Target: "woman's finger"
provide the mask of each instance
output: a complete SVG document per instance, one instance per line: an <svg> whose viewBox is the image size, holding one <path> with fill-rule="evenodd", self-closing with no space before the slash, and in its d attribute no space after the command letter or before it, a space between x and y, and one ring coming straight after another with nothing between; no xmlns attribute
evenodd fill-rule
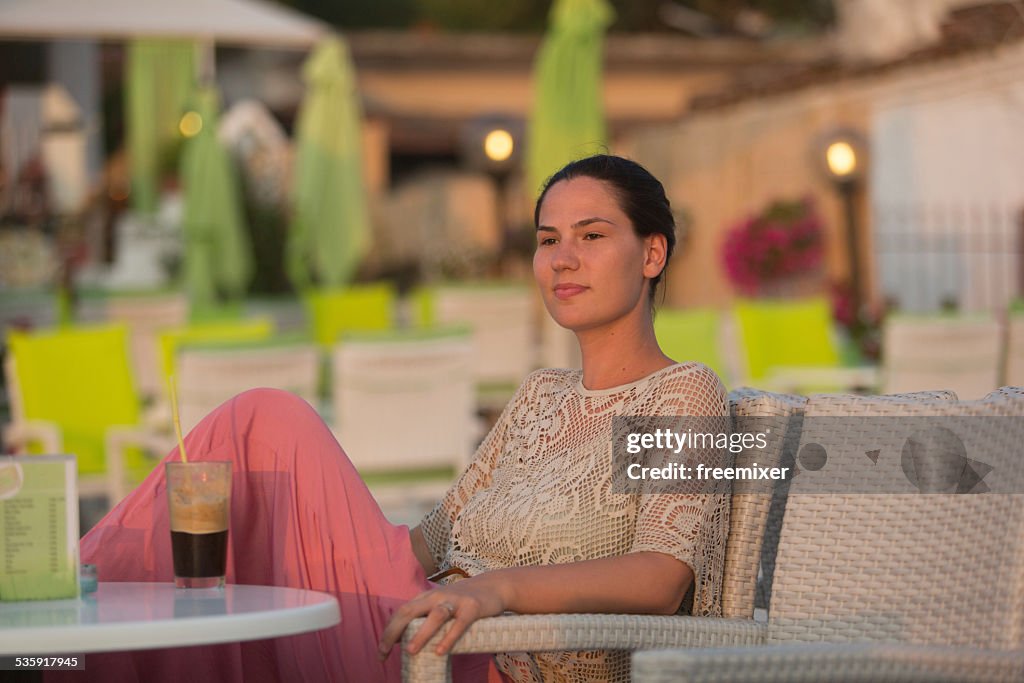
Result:
<svg viewBox="0 0 1024 683"><path fill-rule="evenodd" d="M382 633L379 644L378 653L382 659L387 657L393 647L397 643L405 629L412 620L427 613L428 609L425 605L420 605L414 600L404 604L396 611Z"/></svg>
<svg viewBox="0 0 1024 683"><path fill-rule="evenodd" d="M460 605L458 612L454 614L451 622L451 626L447 633L443 636L435 650L436 654L441 655L450 652L452 648L457 641L473 622L477 620L478 611L472 604L467 602Z"/></svg>
<svg viewBox="0 0 1024 683"><path fill-rule="evenodd" d="M416 654L435 634L444 624L452 619L456 612L456 606L451 601L443 601L436 604L431 608L426 620L410 641L407 647L407 653Z"/></svg>
<svg viewBox="0 0 1024 683"><path fill-rule="evenodd" d="M381 659L385 659L390 653L397 639L396 634L401 634L408 622L406 621L400 621L394 616L382 633L378 648L378 655Z"/></svg>

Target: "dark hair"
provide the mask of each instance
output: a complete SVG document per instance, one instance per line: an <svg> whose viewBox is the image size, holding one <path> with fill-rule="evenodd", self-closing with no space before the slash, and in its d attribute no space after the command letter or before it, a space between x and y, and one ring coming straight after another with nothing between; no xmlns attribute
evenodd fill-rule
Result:
<svg viewBox="0 0 1024 683"><path fill-rule="evenodd" d="M544 185L535 205L534 220L535 227L539 225L540 209L547 193L558 182L579 177L587 177L604 182L610 186L621 209L630 220L637 235L643 237L655 234L664 235L667 244L666 253L666 266L651 282L650 296L652 302L676 243L675 224L669 201L666 196L662 183L638 163L618 156L599 154L571 162L551 176Z"/></svg>

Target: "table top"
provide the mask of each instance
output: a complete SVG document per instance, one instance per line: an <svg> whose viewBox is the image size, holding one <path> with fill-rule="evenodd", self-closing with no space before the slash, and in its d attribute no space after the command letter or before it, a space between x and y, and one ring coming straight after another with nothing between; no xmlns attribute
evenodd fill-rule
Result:
<svg viewBox="0 0 1024 683"><path fill-rule="evenodd" d="M0 603L0 655L53 654L135 650L244 641L297 634L331 627L341 621L337 600L329 594L293 588L228 584L222 589L176 589L172 583L100 582L97 592L75 600L33 601Z"/></svg>

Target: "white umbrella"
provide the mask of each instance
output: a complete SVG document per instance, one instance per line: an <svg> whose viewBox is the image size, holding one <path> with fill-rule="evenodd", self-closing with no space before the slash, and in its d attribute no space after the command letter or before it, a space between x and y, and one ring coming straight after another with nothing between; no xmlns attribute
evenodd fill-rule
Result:
<svg viewBox="0 0 1024 683"><path fill-rule="evenodd" d="M154 38L182 38L231 45L256 45L307 48L330 30L326 24L285 7L258 0L92 0L0 0L0 39L83 39L116 40Z"/></svg>

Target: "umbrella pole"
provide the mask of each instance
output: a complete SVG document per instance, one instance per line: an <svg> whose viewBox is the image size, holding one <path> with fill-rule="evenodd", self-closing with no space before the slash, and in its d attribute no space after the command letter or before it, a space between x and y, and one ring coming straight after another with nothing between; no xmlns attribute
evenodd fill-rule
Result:
<svg viewBox="0 0 1024 683"><path fill-rule="evenodd" d="M211 37L195 42L196 56L195 62L196 68L196 83L200 85L213 85L215 82L216 71L215 56L215 44Z"/></svg>

